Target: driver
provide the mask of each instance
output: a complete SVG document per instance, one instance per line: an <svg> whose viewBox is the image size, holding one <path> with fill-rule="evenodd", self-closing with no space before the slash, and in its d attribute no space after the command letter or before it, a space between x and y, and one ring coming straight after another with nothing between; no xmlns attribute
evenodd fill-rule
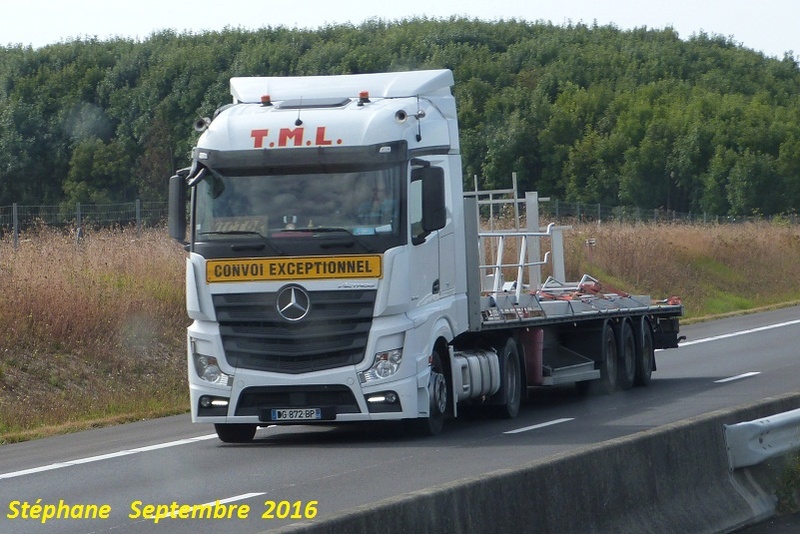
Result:
<svg viewBox="0 0 800 534"><path fill-rule="evenodd" d="M360 204L357 211L357 219L360 224L378 225L391 223L394 216L396 204L390 193L387 189L386 184L383 178L379 178L373 181L366 180L362 182L362 191L364 187L371 188L365 196L369 198Z"/></svg>

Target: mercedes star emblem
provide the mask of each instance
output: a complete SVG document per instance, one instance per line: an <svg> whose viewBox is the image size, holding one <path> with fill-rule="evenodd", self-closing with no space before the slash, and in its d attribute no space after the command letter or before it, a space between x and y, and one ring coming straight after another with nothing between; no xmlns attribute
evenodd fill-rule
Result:
<svg viewBox="0 0 800 534"><path fill-rule="evenodd" d="M302 320L308 315L310 308L310 299L308 294L301 286L291 285L283 288L278 292L276 305L279 315L288 321L294 322Z"/></svg>

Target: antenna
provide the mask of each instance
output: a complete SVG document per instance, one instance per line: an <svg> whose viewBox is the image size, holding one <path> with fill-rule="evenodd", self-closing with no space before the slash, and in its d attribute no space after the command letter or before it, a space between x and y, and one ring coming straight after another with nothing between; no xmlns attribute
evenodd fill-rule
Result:
<svg viewBox="0 0 800 534"><path fill-rule="evenodd" d="M303 122L300 117L301 107L302 109L302 102L303 98L301 95L300 99L300 103L298 107L297 116L297 118L295 122L295 126L300 126L304 123Z"/></svg>
<svg viewBox="0 0 800 534"><path fill-rule="evenodd" d="M417 103L417 114L414 116L417 120L417 127L418 131L416 137L417 142L420 142L422 140L421 127L420 119L425 117L425 112L420 107L420 99L419 94L416 95Z"/></svg>

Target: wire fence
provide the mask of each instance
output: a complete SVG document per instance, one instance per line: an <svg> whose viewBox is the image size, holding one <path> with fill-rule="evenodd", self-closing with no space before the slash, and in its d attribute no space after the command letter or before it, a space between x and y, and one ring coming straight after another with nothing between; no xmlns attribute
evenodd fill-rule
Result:
<svg viewBox="0 0 800 534"><path fill-rule="evenodd" d="M626 223L669 223L692 224L722 224L780 220L792 224L798 224L798 216L794 213L768 217L762 216L726 216L710 214L706 212L681 212L664 208L648 209L636 207L617 206L613 207L599 204L568 202L564 202L557 199L549 199L540 205L540 211L543 216L556 221L574 221L588 223L603 223L607 222Z"/></svg>
<svg viewBox="0 0 800 534"><path fill-rule="evenodd" d="M0 234L12 234L16 245L21 231L41 225L64 228L75 233L78 240L86 227L135 227L138 234L143 228L165 225L168 215L168 203L163 201L143 201L137 200L132 202L107 204L41 205L22 205L0 206ZM664 223L687 224L725 224L758 221L778 221L794 225L800 223L796 213L770 217L735 217L715 215L704 213L685 213L661 208L655 209L560 201L554 198L540 197L540 219L559 223ZM482 215L486 218L502 215L513 217L519 214L512 201L516 188L484 192L491 197L505 197L500 202L508 206L492 213L490 206ZM524 206L524 199L517 198L520 205ZM504 214L503 209L516 210Z"/></svg>
<svg viewBox="0 0 800 534"><path fill-rule="evenodd" d="M539 212L540 220L562 224L585 223L626 223L630 224L647 223L694 224L731 224L749 222L777 222L793 225L800 224L800 216L794 212L770 216L755 215L747 216L732 216L712 214L705 212L681 212L672 209L660 208L653 209L627 206L610 206L597 203L566 202L555 198L539 196ZM485 198L480 202L482 206L480 215L485 219L492 219L498 216L516 218L524 208L525 202L518 191L516 173L512 173L512 188L479 191L477 177L475 177L474 190L465 192L466 195L476 195Z"/></svg>
<svg viewBox="0 0 800 534"><path fill-rule="evenodd" d="M13 237L15 249L18 244L20 233L28 229L40 226L58 227L74 232L77 240L81 238L86 227L135 227L138 235L144 227L154 227L165 224L168 216L168 202L142 201L138 199L132 202L107 204L87 204L77 203L73 205L20 205L15 203L10 206L0 206L0 234L10 233Z"/></svg>

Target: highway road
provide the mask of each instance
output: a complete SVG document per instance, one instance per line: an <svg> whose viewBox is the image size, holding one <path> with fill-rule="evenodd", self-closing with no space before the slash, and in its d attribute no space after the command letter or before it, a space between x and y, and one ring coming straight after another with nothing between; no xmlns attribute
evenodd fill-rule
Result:
<svg viewBox="0 0 800 534"><path fill-rule="evenodd" d="M587 445L721 409L800 390L800 308L796 307L683 327L687 339L680 348L656 353L658 369L650 386L603 397L582 397L571 387L536 390L515 420L496 420L480 413L449 422L442 435L432 438L408 438L397 425L304 426L260 428L253 444L229 445L218 442L210 426L192 425L186 415L135 423L0 447L0 533L25 533L258 532L279 528L309 516L321 517L399 494L526 463ZM191 518L191 513L223 516L215 519Z"/></svg>

